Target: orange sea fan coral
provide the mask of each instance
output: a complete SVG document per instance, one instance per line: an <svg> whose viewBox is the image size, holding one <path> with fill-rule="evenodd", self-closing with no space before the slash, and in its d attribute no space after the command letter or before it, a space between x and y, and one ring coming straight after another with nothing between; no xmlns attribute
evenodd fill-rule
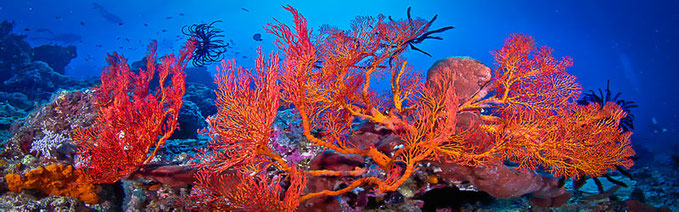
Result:
<svg viewBox="0 0 679 212"><path fill-rule="evenodd" d="M285 54L281 60L274 54L266 61L260 53L255 70L250 72L226 62L220 72L217 106L220 112L210 120L211 149L201 153L195 198L221 206L212 208L236 210L258 210L266 203L274 210L287 210L292 203L279 207L281 201L302 201L323 196L341 195L359 188L378 193L395 191L419 169L424 160L477 168L503 166L503 160L517 163L525 174L537 168L544 168L556 176L575 177L585 175L601 175L614 166L631 166L630 156L634 154L629 144L629 133L622 133L616 128L624 114L616 104L603 106L577 106L574 101L580 93L580 86L566 70L572 63L570 58L555 60L549 47L536 47L532 37L519 34L512 35L503 48L494 52L498 65L493 80L489 82L490 70L465 83L456 80L471 72L446 69L423 82L423 78L409 67L401 54L413 41L428 33L429 22L419 19L395 20L381 16L374 18L359 17L352 24L352 30L344 31L329 27L321 29L318 36L312 36L303 16L291 7L285 6L293 15L295 30L279 21L265 29L278 37L276 44ZM351 155L370 165L368 169L355 164L345 169L299 170L269 147L272 137L272 124L278 110L279 100L296 109L300 116L303 135L310 144L337 155ZM306 190L298 185L298 176L329 177L345 180L341 187L321 186ZM371 86L374 76L391 74L391 93L382 99ZM386 146L366 136L367 141L349 139L370 129L395 137ZM283 197L282 190L270 182L288 178L292 185ZM353 128L358 118L367 123L361 128ZM263 202L253 202L252 197L260 197Z"/></svg>
<svg viewBox="0 0 679 212"><path fill-rule="evenodd" d="M502 122L494 127L498 130L494 134L497 140L502 140L503 150L499 153L504 159L515 162L522 168L528 169L545 168L555 176L577 177L586 175L593 176L601 176L617 165L629 168L633 164L630 158L634 155L629 138L632 132L623 132L617 128L620 120L626 113L617 105L612 102L602 108L596 104L586 106L576 105L567 110L562 110L559 115L549 115L543 112L520 110L507 111L502 114Z"/></svg>

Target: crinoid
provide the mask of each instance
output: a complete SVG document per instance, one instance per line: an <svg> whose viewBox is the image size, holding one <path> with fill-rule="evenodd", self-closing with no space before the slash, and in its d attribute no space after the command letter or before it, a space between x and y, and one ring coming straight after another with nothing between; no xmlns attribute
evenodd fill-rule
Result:
<svg viewBox="0 0 679 212"><path fill-rule="evenodd" d="M436 20L438 15L434 15L434 17L427 22L423 27L417 30L427 30L427 31L423 33L419 36L412 39L406 41L407 45L413 50L418 51L426 55L431 57L432 55L414 45L418 44L427 39L432 39L441 40L444 38L437 36L432 35L436 33L440 33L455 28L452 26L445 26L445 27L433 30L428 30L435 20ZM413 25L414 20L411 15L411 7L407 7L407 17L409 25ZM392 22L396 22L389 16L388 19Z"/></svg>
<svg viewBox="0 0 679 212"><path fill-rule="evenodd" d="M182 27L182 34L193 37L196 47L193 56L192 65L199 67L221 60L225 56L221 55L226 52L226 48L229 44L221 40L224 31L213 26L215 23L222 22L219 20L206 24L205 23L188 25Z"/></svg>
<svg viewBox="0 0 679 212"><path fill-rule="evenodd" d="M628 115L620 120L619 126L623 133L634 129L633 121L635 116L631 112L631 108L635 108L639 106L633 101L628 101L620 98L621 92L613 95L610 89L610 80L607 80L607 87L603 91L600 87L597 92L591 89L588 93L584 93L583 97L577 103L581 105L588 105L591 103L598 103L602 108L608 102L613 102L619 105ZM582 176L574 181L574 188L577 189L581 188L586 182L586 180L591 178L595 183L600 193L604 193L603 185L598 177ZM614 179L609 174L605 174L601 177L605 177L610 182L623 187L628 187L624 182ZM621 174L631 179L634 177L621 166L615 166L617 171ZM631 159L636 161L636 156Z"/></svg>
<svg viewBox="0 0 679 212"><path fill-rule="evenodd" d="M591 103L598 103L602 108L606 102L614 102L620 106L627 114L627 116L621 119L619 125L624 132L626 132L634 129L633 120L634 122L634 115L630 112L631 108L635 108L639 106L633 101L630 101L619 99L621 95L621 91L616 94L614 96L610 90L610 80L608 80L606 90L598 89L598 93L593 90L590 90L589 93L584 93L583 97L577 102L582 105L587 105Z"/></svg>

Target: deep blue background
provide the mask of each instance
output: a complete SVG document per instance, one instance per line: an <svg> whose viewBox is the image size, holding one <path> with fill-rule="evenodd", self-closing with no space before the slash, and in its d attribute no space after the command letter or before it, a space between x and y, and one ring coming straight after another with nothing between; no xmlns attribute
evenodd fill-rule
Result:
<svg viewBox="0 0 679 212"><path fill-rule="evenodd" d="M109 22L92 6L94 1L29 1L9 0L0 2L0 20L15 20L15 32L27 35L32 46L46 44L51 41L35 38L46 37L45 33L35 31L40 28L47 28L58 34L67 33L82 36L82 42L70 43L78 47L78 56L66 69L67 74L79 78L96 77L104 65L106 52L119 51L133 61L139 60L144 54L145 46L153 39L159 40L160 54L175 52L184 43L180 31L182 25L219 20L225 21L216 26L226 31L226 39L234 42L226 58L236 58L241 65L251 68L256 47L261 45L265 52L273 50L272 37L261 28L276 18L286 23L291 23L290 15L280 5L291 4L308 19L309 26L315 28L325 23L347 29L350 20L355 16L384 14L404 19L407 6L411 6L413 15L428 19L437 13L439 17L433 29L453 24L456 28L442 34L444 41L429 40L419 46L434 56L428 57L416 52L407 53L409 64L424 72L435 60L451 56L470 56L494 67L490 51L501 47L506 37L515 32L533 35L540 45L550 45L558 56L570 56L575 60L570 72L578 77L585 91L606 86L606 80L611 80L611 90L623 93L623 99L636 101L640 107L633 110L636 117L633 141L636 146L644 146L657 153L656 157L663 158L668 154L678 150L679 106L677 99L679 68L677 64L679 28L679 1L518 1L506 2L484 1L346 1L319 3L315 1L163 1L159 0L145 1L95 1L124 21L122 26ZM254 33L262 33L264 41L258 43L251 38ZM654 116L657 124L653 125L651 120Z"/></svg>

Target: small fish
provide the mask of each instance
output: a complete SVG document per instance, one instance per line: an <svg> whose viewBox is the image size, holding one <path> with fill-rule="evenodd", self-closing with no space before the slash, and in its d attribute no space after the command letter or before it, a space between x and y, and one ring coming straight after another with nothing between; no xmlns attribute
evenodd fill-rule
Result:
<svg viewBox="0 0 679 212"><path fill-rule="evenodd" d="M101 44L97 44L96 47L103 47L103 45Z"/></svg>
<svg viewBox="0 0 679 212"><path fill-rule="evenodd" d="M179 13L179 16L184 16L184 14L183 13Z"/></svg>
<svg viewBox="0 0 679 212"><path fill-rule="evenodd" d="M85 24L82 20L79 24L82 26L85 26Z"/></svg>
<svg viewBox="0 0 679 212"><path fill-rule="evenodd" d="M55 19L61 20L63 18L60 16L56 16Z"/></svg>
<svg viewBox="0 0 679 212"><path fill-rule="evenodd" d="M262 41L261 34L259 33L255 33L252 38L254 39L252 40L258 41Z"/></svg>
<svg viewBox="0 0 679 212"><path fill-rule="evenodd" d="M174 17L169 16L167 17L165 18L167 19L172 19Z"/></svg>
<svg viewBox="0 0 679 212"><path fill-rule="evenodd" d="M150 191L156 191L160 189L161 187L162 189L162 184L155 184L148 187L149 192Z"/></svg>
<svg viewBox="0 0 679 212"><path fill-rule="evenodd" d="M128 42L131 40L128 38L123 38Z"/></svg>
<svg viewBox="0 0 679 212"><path fill-rule="evenodd" d="M32 31L28 28L24 28L23 31Z"/></svg>
<svg viewBox="0 0 679 212"><path fill-rule="evenodd" d="M147 27L148 27L148 24L144 23L144 26Z"/></svg>
<svg viewBox="0 0 679 212"><path fill-rule="evenodd" d="M242 8L240 9L246 12L249 12L249 10L245 8Z"/></svg>
<svg viewBox="0 0 679 212"><path fill-rule="evenodd" d="M167 30L165 29L163 29L162 32L167 32Z"/></svg>

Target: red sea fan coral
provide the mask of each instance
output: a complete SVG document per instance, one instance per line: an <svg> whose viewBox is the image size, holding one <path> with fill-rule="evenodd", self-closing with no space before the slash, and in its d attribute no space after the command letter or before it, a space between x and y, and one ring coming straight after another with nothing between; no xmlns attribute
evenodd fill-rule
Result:
<svg viewBox="0 0 679 212"><path fill-rule="evenodd" d="M145 164L149 163L157 151L171 135L178 126L177 121L178 114L183 102L182 98L185 92L184 69L195 47L189 41L184 47L179 57L170 54L160 59L160 63L156 63L156 41L149 45L145 70L141 68L137 74L129 69L126 59L116 53L110 54L107 60L109 64L103 71L101 78L102 84L96 87L95 106L98 110L98 118L91 128L77 129L72 137L78 144L80 153L78 157L82 160L81 168L89 179L96 183L112 183L126 176ZM150 91L149 86L154 77L158 75L158 87Z"/></svg>

